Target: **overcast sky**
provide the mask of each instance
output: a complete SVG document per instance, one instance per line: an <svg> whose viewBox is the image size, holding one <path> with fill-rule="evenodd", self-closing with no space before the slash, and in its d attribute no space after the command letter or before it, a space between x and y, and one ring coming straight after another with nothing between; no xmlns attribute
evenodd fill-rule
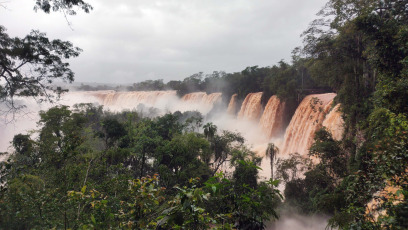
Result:
<svg viewBox="0 0 408 230"><path fill-rule="evenodd" d="M248 66L272 66L282 59L290 62L292 49L301 45L300 35L314 18L316 13L322 8L327 0L180 0L88 0L95 9L88 14L80 12L75 16L69 16L68 20L72 25L72 30L68 25L62 13L47 14L33 11L35 0L11 0L4 3L7 9L0 8L0 24L5 26L11 36L24 36L33 29L37 29L48 34L52 38L57 38L70 41L84 50L80 56L70 61L72 68L76 74L76 81L85 82L114 83L131 83L150 79L179 80L198 72L210 73L216 70L231 72L241 71Z"/></svg>

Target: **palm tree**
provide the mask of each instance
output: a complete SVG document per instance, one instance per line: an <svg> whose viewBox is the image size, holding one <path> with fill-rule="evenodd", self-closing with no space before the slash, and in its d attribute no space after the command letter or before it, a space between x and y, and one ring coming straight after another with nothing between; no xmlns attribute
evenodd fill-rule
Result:
<svg viewBox="0 0 408 230"><path fill-rule="evenodd" d="M271 172L271 179L273 180L274 175L273 174L273 170L274 160L276 159L276 155L277 155L279 151L278 147L273 144L274 143L269 143L267 148L266 151L266 156L270 158Z"/></svg>
<svg viewBox="0 0 408 230"><path fill-rule="evenodd" d="M214 137L217 131L217 126L215 125L211 122L203 126L204 130L204 134L207 139L211 141Z"/></svg>

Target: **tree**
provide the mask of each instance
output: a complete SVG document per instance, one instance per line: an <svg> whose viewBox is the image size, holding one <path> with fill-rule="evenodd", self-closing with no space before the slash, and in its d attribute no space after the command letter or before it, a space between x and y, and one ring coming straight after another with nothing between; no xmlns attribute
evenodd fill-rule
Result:
<svg viewBox="0 0 408 230"><path fill-rule="evenodd" d="M217 126L216 126L212 124L214 123L211 122L207 123L207 124L203 126L204 130L204 135L207 139L208 140L212 140L217 131Z"/></svg>
<svg viewBox="0 0 408 230"><path fill-rule="evenodd" d="M59 87L52 86L53 80L60 79L70 83L74 80L74 74L65 60L70 58L77 57L82 50L73 46L71 42L65 41L47 39L46 34L35 30L23 38L13 38L8 35L4 26L0 26L0 102L5 105L5 112L15 112L25 107L25 105L16 103L15 97L31 97L35 98L37 102L48 101L53 102L55 98L58 98L62 92L66 91ZM41 10L47 13L51 11L61 11L66 15L75 15L74 7L79 7L84 11L88 13L93 7L81 0L36 0L35 10Z"/></svg>
<svg viewBox="0 0 408 230"><path fill-rule="evenodd" d="M246 150L243 145L244 139L239 133L235 133L224 130L221 135L215 134L213 138L210 140L211 156L204 159L208 159L208 165L210 165L212 169L212 175L215 175L218 171L224 164L232 159L238 153L243 152L240 150ZM209 161L212 159L212 162Z"/></svg>
<svg viewBox="0 0 408 230"><path fill-rule="evenodd" d="M285 182L292 181L298 179L299 174L302 174L308 170L311 166L312 161L308 158L302 157L300 154L296 153L292 153L294 154L290 154L288 159L278 159L277 164L277 170L276 168L277 176L276 174L277 179L283 180Z"/></svg>
<svg viewBox="0 0 408 230"><path fill-rule="evenodd" d="M347 156L344 151L340 148L340 144L338 141L334 140L332 136L329 131L328 132L324 127L316 132L314 137L315 141L310 148L309 156L314 157L320 160L319 164L326 169L329 175L334 178L337 179L345 177L348 173L347 166Z"/></svg>
<svg viewBox="0 0 408 230"><path fill-rule="evenodd" d="M0 229L16 229L67 228L76 229L99 228L172 228L204 229L219 227L223 229L262 229L266 220L276 217L276 205L279 200L279 193L276 189L277 181L257 182L260 159L243 146L243 138L237 134L225 132L220 135L214 134L213 142L216 154L211 148L203 133L189 132L186 125L188 118L184 122L178 123L179 115L169 116L168 114L158 119L141 119L133 112L123 112L119 114L104 112L98 107L83 105L71 111L67 106L54 107L40 114L39 136L17 135L12 142L16 150L6 162L0 162ZM214 169L219 163L230 161L235 170L234 175L211 177ZM97 135L102 130L108 137L109 149L104 149L105 139ZM209 156L215 161L214 165L205 161Z"/></svg>
<svg viewBox="0 0 408 230"><path fill-rule="evenodd" d="M13 141L13 146L17 154L24 155L29 154L32 148L32 142L30 139L29 135L18 134L14 136Z"/></svg>
<svg viewBox="0 0 408 230"><path fill-rule="evenodd" d="M72 9L75 7L80 7L84 12L88 13L93 9L91 5L87 3L82 0L36 0L36 3L34 9L35 11L40 10L44 11L45 13L49 13L52 11L61 11L65 14L74 15L76 14L76 11Z"/></svg>
<svg viewBox="0 0 408 230"><path fill-rule="evenodd" d="M44 34L37 31L33 31L23 39L17 38L11 38L5 33L6 29L0 25L0 78L2 79L0 87L0 99L7 107L11 111L15 111L22 108L24 105L15 104L14 97L31 97L38 98L38 102L45 100L52 101L53 97L50 91L54 92L58 96L65 91L58 87L54 87L50 85L55 79L62 79L71 83L74 79L74 73L69 68L69 64L62 60L78 56L81 50L72 46L71 42L66 42L59 40L54 40L50 41Z"/></svg>
<svg viewBox="0 0 408 230"><path fill-rule="evenodd" d="M163 146L159 147L156 151L156 165L159 173L163 179L163 182L166 187L170 187L177 184L184 185L189 178L196 177L207 179L210 175L209 169L200 159L209 152L209 144L207 140L198 136L194 133L189 133L175 136L169 141L165 142Z"/></svg>
<svg viewBox="0 0 408 230"><path fill-rule="evenodd" d="M106 149L107 149L114 146L124 135L125 137L126 131L124 125L122 124L117 120L113 118L108 118L102 121L102 132L100 133L100 137L104 139Z"/></svg>
<svg viewBox="0 0 408 230"><path fill-rule="evenodd" d="M342 228L355 228L370 229L379 228L406 229L406 215L404 211L406 196L396 205L395 201L399 194L406 194L406 149L406 120L408 91L407 64L408 50L407 46L408 30L407 1L391 0L381 1L367 0L363 1L353 0L330 0L321 14L326 20L315 21L305 34L306 45L304 50L309 56L309 68L313 78L328 82L338 93L336 100L342 104L345 120L346 134L342 143L337 143L320 130L315 136L320 138L311 149L311 154L321 159L320 167L314 169L305 177L326 178L330 184L334 184L336 188L327 188L327 194L313 194L314 199L326 205L337 203L336 197L345 196L336 209L346 208L331 220L331 226ZM390 194L388 198L375 196L388 185L396 187L398 194ZM367 204L374 199L382 200L375 214L367 212ZM324 30L318 26L328 26L328 30ZM315 188L322 190L323 183L319 185Z"/></svg>
<svg viewBox="0 0 408 230"><path fill-rule="evenodd" d="M273 144L274 143L269 143L267 148L266 151L266 156L270 158L271 172L271 179L273 180L274 175L273 172L273 168L274 162L279 151L278 147Z"/></svg>

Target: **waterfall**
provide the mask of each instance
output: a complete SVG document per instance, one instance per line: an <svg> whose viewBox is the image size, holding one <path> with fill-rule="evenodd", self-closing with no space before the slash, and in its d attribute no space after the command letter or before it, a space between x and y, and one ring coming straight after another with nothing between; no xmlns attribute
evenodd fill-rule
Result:
<svg viewBox="0 0 408 230"><path fill-rule="evenodd" d="M341 140L344 132L344 121L342 117L342 114L339 109L340 109L341 105L337 104L326 116L323 122L323 126L327 128L327 129L332 135L335 140Z"/></svg>
<svg viewBox="0 0 408 230"><path fill-rule="evenodd" d="M182 101L188 102L191 103L198 103L202 101L203 99L207 94L204 92L195 92L193 93L186 94L182 97Z"/></svg>
<svg viewBox="0 0 408 230"><path fill-rule="evenodd" d="M207 94L204 92L198 92L187 94L183 97L179 98L176 91L142 91L118 92L111 90L103 91L82 91L70 92L64 95L60 102L66 105L72 105L76 103L98 103L113 111L120 111L125 109L136 110L141 103L149 107L153 107L158 109L157 114L149 114L151 110L142 110L149 115L155 116L169 112L182 111L180 112L196 110L205 115L212 109L214 105L221 102L222 94L218 93ZM324 94L310 95L305 97L297 109L289 125L286 130L283 140L275 140L280 150L280 154L286 154L296 152L303 154L307 154L308 149L313 142L314 133L323 126L328 129L336 140L340 140L344 131L342 118L339 105L330 110L332 100L336 94L332 93ZM222 129L241 132L249 142L251 144L258 145L267 143L272 138L277 138L280 134L284 132L283 122L284 118L285 103L281 102L276 96L272 96L265 107L264 112L261 103L262 92L248 94L243 102L238 115L238 119L232 119L230 115L220 113L212 117L210 121L215 123ZM227 110L229 114L233 113L239 108L237 105L237 96L235 93L231 98ZM32 125L26 125L24 126L35 127L35 121L32 121ZM32 109L32 111L38 111L40 108ZM5 141L4 146L9 145ZM8 141L11 139L3 137Z"/></svg>
<svg viewBox="0 0 408 230"><path fill-rule="evenodd" d="M217 103L221 102L222 93L214 93L210 94L205 97L204 98L204 104L207 104L213 106Z"/></svg>
<svg viewBox="0 0 408 230"><path fill-rule="evenodd" d="M196 110L200 112L204 115L208 113L214 106L216 104L221 102L222 93L217 93L207 94L204 92L197 92L193 93L190 93L183 96L180 104L175 107L182 111L191 110Z"/></svg>
<svg viewBox="0 0 408 230"><path fill-rule="evenodd" d="M190 103L197 103L206 105L210 105L212 106L221 99L222 93L217 93L207 94L204 92L194 92L196 93L191 93L187 94L182 97L182 101L184 101Z"/></svg>
<svg viewBox="0 0 408 230"><path fill-rule="evenodd" d="M237 106L237 94L233 94L231 97L229 104L228 103L227 113L231 115L235 115L236 114Z"/></svg>
<svg viewBox="0 0 408 230"><path fill-rule="evenodd" d="M261 98L263 93L261 92L257 92L259 93L249 93L246 97L244 101L238 114L238 118L240 119L257 120L260 116L262 111Z"/></svg>
<svg viewBox="0 0 408 230"><path fill-rule="evenodd" d="M284 138L284 142L281 148L281 154L287 154L297 152L302 155L307 154L310 147L312 145L315 132L322 127L322 124L325 117L331 106L331 102L336 95L335 93L328 93L326 94L319 94L309 95L304 98L293 116L289 125L286 130Z"/></svg>
<svg viewBox="0 0 408 230"><path fill-rule="evenodd" d="M267 137L268 138L276 137L284 131L283 128L283 120L285 105L285 103L280 101L278 97L276 96L272 96L269 100L265 108L259 123L261 129Z"/></svg>
<svg viewBox="0 0 408 230"><path fill-rule="evenodd" d="M86 98L94 98L98 103L107 107L113 110L118 111L125 109L133 109L137 108L139 104L143 104L148 107L153 107L159 109L163 112L171 111L173 112L178 110L183 112L189 110L196 110L204 114L208 113L213 107L217 103L221 102L222 93L217 93L207 94L204 92L197 92L184 95L181 99L177 96L177 92L175 90L169 91L140 91L118 92L111 90L107 90L105 91L86 91L69 93L72 97L74 95Z"/></svg>
<svg viewBox="0 0 408 230"><path fill-rule="evenodd" d="M147 106L157 107L161 102L165 103L171 100L176 98L176 91L136 91L122 92L118 92L111 90L106 91L96 91L74 92L69 94L81 94L85 96L90 96L96 98L99 103L103 105L108 107L112 107L120 109L131 109L135 108L140 104L144 104Z"/></svg>

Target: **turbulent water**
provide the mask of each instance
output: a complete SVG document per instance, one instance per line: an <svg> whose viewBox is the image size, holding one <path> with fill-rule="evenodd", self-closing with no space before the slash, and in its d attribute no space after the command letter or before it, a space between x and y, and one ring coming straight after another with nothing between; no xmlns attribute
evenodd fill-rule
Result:
<svg viewBox="0 0 408 230"><path fill-rule="evenodd" d="M176 91L144 91L128 92L124 92L106 91L108 92L96 93L95 92L94 96L101 100L103 105L107 106L111 106L120 105L124 107L128 107L131 108L138 104L142 103L148 105L157 105L155 104L162 100L168 101L170 97L171 98L176 96Z"/></svg>
<svg viewBox="0 0 408 230"><path fill-rule="evenodd" d="M336 94L332 93L325 94L319 94L309 95L304 98L296 110L291 120L289 125L286 130L284 137L284 142L281 148L281 153L285 155L290 153L294 153L296 152L302 155L306 155L308 152L308 150L313 143L314 133L321 128L325 116L331 107L332 101Z"/></svg>
<svg viewBox="0 0 408 230"><path fill-rule="evenodd" d="M237 108L237 96L238 96L237 94L233 94L231 97L230 101L228 105L227 112L228 114L235 115Z"/></svg>
<svg viewBox="0 0 408 230"><path fill-rule="evenodd" d="M238 118L240 119L257 120L261 115L262 109L261 100L263 92L259 92L257 93L251 93L247 95L244 101L238 114Z"/></svg>
<svg viewBox="0 0 408 230"><path fill-rule="evenodd" d="M77 98L84 97L88 97L88 100L93 100L98 103L112 110L116 111L120 111L126 109L130 110L137 108L138 105L143 104L147 106L163 109L163 110L168 109L172 106L172 102L177 99L176 91L144 91L122 92L118 92L111 90L106 91L94 91L76 92L68 93L64 98L68 98L73 96Z"/></svg>
<svg viewBox="0 0 408 230"><path fill-rule="evenodd" d="M269 138L278 137L284 130L283 123L284 117L285 103L280 101L278 97L276 96L272 96L269 100L265 108L260 120L259 124L262 130L268 139Z"/></svg>
<svg viewBox="0 0 408 230"><path fill-rule="evenodd" d="M197 92L193 93L187 94L182 97L182 102L184 103L184 107L189 109L186 110L196 110L201 112L205 114L206 113L210 111L214 106L216 104L221 102L222 93L217 93L207 94L204 92Z"/></svg>
<svg viewBox="0 0 408 230"><path fill-rule="evenodd" d="M341 140L344 132L344 121L342 117L342 114L340 110L341 104L337 104L326 116L325 120L323 121L323 125L332 135L335 140Z"/></svg>
<svg viewBox="0 0 408 230"><path fill-rule="evenodd" d="M204 92L197 92L193 93L190 93L183 96L182 99L183 101L191 103L197 103L205 105L207 104L209 105L213 105L221 99L222 93L217 93L207 94Z"/></svg>
<svg viewBox="0 0 408 230"><path fill-rule="evenodd" d="M208 113L212 109L215 104L220 102L221 100L222 93L217 93L207 94L204 92L196 92L184 95L181 99L177 96L177 91L142 91L118 92L111 90L106 91L94 91L76 92L68 93L66 97L76 96L77 97L86 97L90 100L104 106L109 109L114 111L131 110L136 109L140 106L151 107L159 109L163 113L167 112L196 110L204 114Z"/></svg>

